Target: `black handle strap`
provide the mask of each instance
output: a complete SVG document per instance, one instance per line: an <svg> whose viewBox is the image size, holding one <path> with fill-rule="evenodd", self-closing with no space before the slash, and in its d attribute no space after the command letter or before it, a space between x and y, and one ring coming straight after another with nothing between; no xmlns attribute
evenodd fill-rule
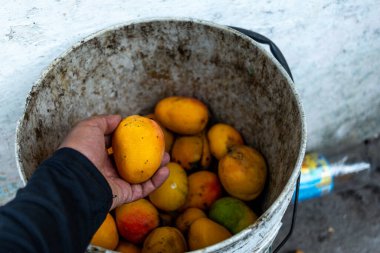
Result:
<svg viewBox="0 0 380 253"><path fill-rule="evenodd" d="M280 50L271 40L264 36L258 33L252 31L237 27L230 26L230 28L232 28L246 35L256 41L260 43L269 45L271 53L284 68L287 72L293 81L293 77L292 75L289 67L283 55ZM298 203L298 199L301 173L299 174L296 185L295 196L293 210L292 218L289 232L288 233L285 237L273 251L273 253L276 253L283 247L290 237L292 235L295 223Z"/></svg>
<svg viewBox="0 0 380 253"><path fill-rule="evenodd" d="M289 67L285 58L280 50L271 40L264 36L258 33L252 31L237 27L230 26L230 28L232 28L246 35L256 41L260 43L269 45L270 49L270 50L273 55L277 60L284 68L287 72L293 81L293 78Z"/></svg>

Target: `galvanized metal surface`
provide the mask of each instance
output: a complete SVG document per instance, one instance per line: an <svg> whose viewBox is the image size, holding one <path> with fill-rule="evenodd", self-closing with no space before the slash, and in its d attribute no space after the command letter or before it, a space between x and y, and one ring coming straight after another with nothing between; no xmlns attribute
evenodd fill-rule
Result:
<svg viewBox="0 0 380 253"><path fill-rule="evenodd" d="M193 96L205 102L211 110L213 120L226 122L235 126L243 135L248 144L259 149L266 157L269 167L269 179L264 198L260 204L263 214L255 224L227 240L197 252L235 252L262 251L270 246L274 231L279 229L282 217L291 199L305 150L305 130L303 113L292 82L281 66L256 43L244 35L222 26L196 20L169 20L163 19L116 26L100 32L80 42L54 62L37 82L29 95L24 115L20 122L17 132L17 157L22 177L27 180L40 162L52 153L75 122L91 115L109 113L119 113L124 116L139 113L144 114L151 111L158 100L171 95Z"/></svg>

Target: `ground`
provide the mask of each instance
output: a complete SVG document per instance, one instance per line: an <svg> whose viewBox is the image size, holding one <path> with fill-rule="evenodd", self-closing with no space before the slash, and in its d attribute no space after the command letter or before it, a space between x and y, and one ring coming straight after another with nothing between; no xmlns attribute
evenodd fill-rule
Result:
<svg viewBox="0 0 380 253"><path fill-rule="evenodd" d="M329 152L334 155L338 155L343 152L353 159L367 161L371 163L371 172L359 174L349 178L339 185L337 190L323 197L299 203L294 232L288 241L279 252L285 253L294 252L297 248L307 253L329 252L340 253L348 252L353 253L365 253L380 252L380 150L380 138L370 140L366 141L361 145L342 151ZM283 219L284 224L275 242L274 247L281 240L289 229L290 225L292 209L292 205L290 205Z"/></svg>

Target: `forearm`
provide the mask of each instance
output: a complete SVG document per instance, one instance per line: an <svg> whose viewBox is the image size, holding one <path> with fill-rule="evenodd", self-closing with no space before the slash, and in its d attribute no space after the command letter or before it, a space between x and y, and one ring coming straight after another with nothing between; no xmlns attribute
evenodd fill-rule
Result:
<svg viewBox="0 0 380 253"><path fill-rule="evenodd" d="M26 187L18 192L16 198L5 206L0 208L0 248L12 252L83 252L88 244L92 236L104 219L112 203L112 195L110 187L104 178L92 163L80 153L72 149L65 148L58 151L50 158L41 164L32 177Z"/></svg>

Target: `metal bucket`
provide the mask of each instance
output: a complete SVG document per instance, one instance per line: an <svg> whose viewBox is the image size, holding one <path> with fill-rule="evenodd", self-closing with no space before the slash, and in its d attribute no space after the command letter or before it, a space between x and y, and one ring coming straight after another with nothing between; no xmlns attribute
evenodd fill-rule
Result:
<svg viewBox="0 0 380 253"><path fill-rule="evenodd" d="M180 95L196 97L206 103L211 111L213 119L233 125L241 132L247 143L261 151L267 159L269 170L268 184L260 204L262 214L257 222L225 241L195 252L264 252L269 250L281 226L281 220L294 192L305 150L305 127L303 111L290 76L279 62L258 43L242 33L232 28L192 19L156 19L129 23L116 26L103 30L78 43L51 64L33 87L27 99L25 111L17 129L16 152L18 165L21 177L26 182L38 165L54 151L67 133L76 122L91 115L100 114L118 113L124 116L137 113L144 114L151 112L158 100L171 95Z"/></svg>

